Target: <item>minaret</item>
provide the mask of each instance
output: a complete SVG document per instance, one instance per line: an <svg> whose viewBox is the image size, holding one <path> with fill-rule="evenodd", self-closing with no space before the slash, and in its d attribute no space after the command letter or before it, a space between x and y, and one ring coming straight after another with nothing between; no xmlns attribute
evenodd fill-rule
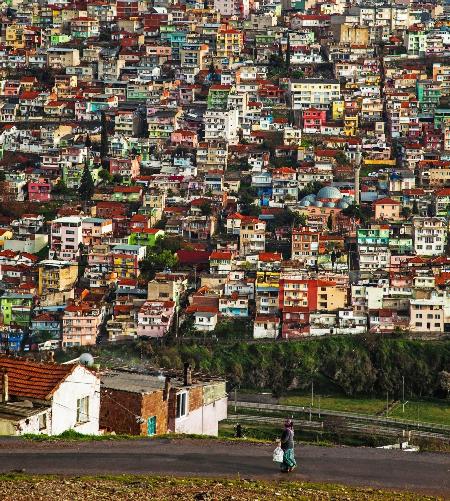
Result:
<svg viewBox="0 0 450 501"><path fill-rule="evenodd" d="M360 171L362 160L362 156L355 167L355 203L356 205L360 205Z"/></svg>

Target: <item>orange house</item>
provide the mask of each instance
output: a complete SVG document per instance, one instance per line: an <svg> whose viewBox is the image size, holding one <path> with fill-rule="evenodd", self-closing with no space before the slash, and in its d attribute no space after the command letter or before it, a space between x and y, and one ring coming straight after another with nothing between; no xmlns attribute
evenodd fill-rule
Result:
<svg viewBox="0 0 450 501"><path fill-rule="evenodd" d="M400 218L401 203L397 201L390 198L383 198L374 202L373 204L375 211L375 218L382 220L393 220L398 221Z"/></svg>

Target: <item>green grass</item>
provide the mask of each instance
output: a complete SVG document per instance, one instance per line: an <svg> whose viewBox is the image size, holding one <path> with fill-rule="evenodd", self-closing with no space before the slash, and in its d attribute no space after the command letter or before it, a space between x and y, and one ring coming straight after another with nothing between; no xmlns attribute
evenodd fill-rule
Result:
<svg viewBox="0 0 450 501"><path fill-rule="evenodd" d="M83 434L79 433L74 430L68 430L60 434L52 436L43 434L24 434L23 437L25 439L39 442L54 441L97 441L120 440L126 440L144 438L146 438L138 435L95 435Z"/></svg>
<svg viewBox="0 0 450 501"><path fill-rule="evenodd" d="M389 414L390 417L410 420L415 421L425 422L446 425L450 425L450 401L440 400L426 400L424 401L410 401L405 404L405 411L403 414L402 406L401 404L397 405Z"/></svg>
<svg viewBox="0 0 450 501"><path fill-rule="evenodd" d="M338 396L333 395L329 396L320 396L320 408L324 410L330 410L374 415L378 413L383 412L386 408L386 400L375 398ZM305 394L303 395L295 395L283 397L280 400L280 404L284 405L288 405L309 407L311 403L311 394ZM314 408L319 408L319 394L314 399Z"/></svg>

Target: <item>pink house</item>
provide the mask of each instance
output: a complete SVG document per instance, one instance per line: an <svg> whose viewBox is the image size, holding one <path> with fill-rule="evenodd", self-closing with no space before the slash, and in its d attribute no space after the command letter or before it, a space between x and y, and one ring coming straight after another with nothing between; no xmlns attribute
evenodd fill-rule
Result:
<svg viewBox="0 0 450 501"><path fill-rule="evenodd" d="M163 337L170 329L174 317L175 309L175 302L169 301L149 300L144 303L138 313L138 320L137 335L140 337Z"/></svg>
<svg viewBox="0 0 450 501"><path fill-rule="evenodd" d="M63 325L63 338L62 336L63 347L94 345L95 344L104 315L104 311L101 306L93 305L86 303L81 303L77 305L74 304L67 306L64 312L62 321Z"/></svg>
<svg viewBox="0 0 450 501"><path fill-rule="evenodd" d="M29 201L34 202L45 202L50 201L51 197L51 185L48 180L42 179L37 180L39 181L30 181L28 184L28 193Z"/></svg>
<svg viewBox="0 0 450 501"><path fill-rule="evenodd" d="M133 158L110 158L110 173L112 176L117 175L129 179L134 179L139 176L140 172L140 155Z"/></svg>
<svg viewBox="0 0 450 501"><path fill-rule="evenodd" d="M189 147L196 148L198 145L198 138L196 133L192 131L188 130L179 129L171 132L171 142L176 145Z"/></svg>

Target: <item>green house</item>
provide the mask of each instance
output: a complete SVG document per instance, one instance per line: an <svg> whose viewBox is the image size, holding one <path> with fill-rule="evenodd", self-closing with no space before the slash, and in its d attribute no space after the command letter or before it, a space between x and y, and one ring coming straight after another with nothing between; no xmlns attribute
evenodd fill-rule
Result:
<svg viewBox="0 0 450 501"><path fill-rule="evenodd" d="M165 233L163 230L154 228L143 228L138 231L132 232L128 238L128 245L136 245L143 246L152 247L156 244L156 239L164 237Z"/></svg>
<svg viewBox="0 0 450 501"><path fill-rule="evenodd" d="M209 90L208 95L207 105L208 109L223 110L227 110L228 98L229 94L232 86L226 85L212 85Z"/></svg>
<svg viewBox="0 0 450 501"><path fill-rule="evenodd" d="M376 245L385 246L389 245L390 233L389 227L383 227L374 227L366 229L357 229L357 241L358 245Z"/></svg>
<svg viewBox="0 0 450 501"><path fill-rule="evenodd" d="M433 111L439 105L441 96L441 91L439 83L432 80L418 80L416 86L417 95L419 102L421 111L425 112L429 111Z"/></svg>
<svg viewBox="0 0 450 501"><path fill-rule="evenodd" d="M29 324L31 316L31 309L33 302L33 294L21 294L7 293L0 297L0 311L5 325L18 324L16 325L26 326Z"/></svg>

